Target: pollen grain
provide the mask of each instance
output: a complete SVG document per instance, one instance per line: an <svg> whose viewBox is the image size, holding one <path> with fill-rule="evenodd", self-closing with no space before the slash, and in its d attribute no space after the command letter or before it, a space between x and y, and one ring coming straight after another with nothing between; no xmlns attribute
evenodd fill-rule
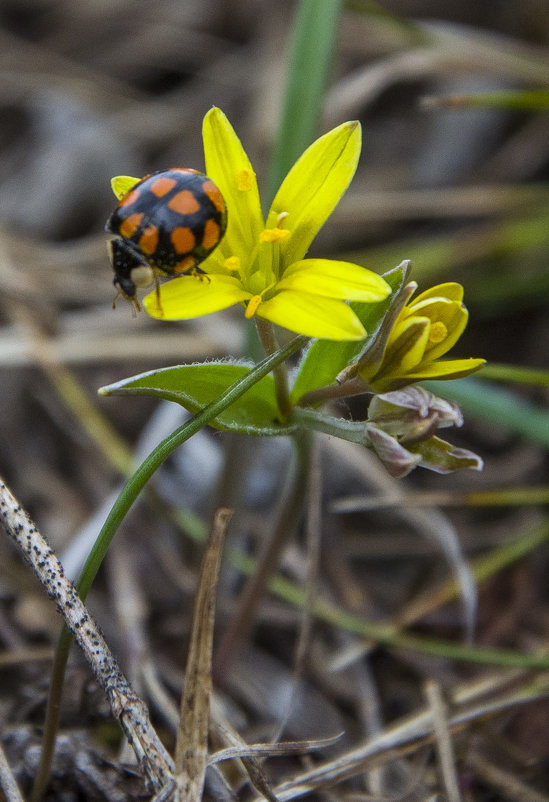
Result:
<svg viewBox="0 0 549 802"><path fill-rule="evenodd" d="M253 180L254 174L252 170L248 169L243 169L238 172L237 178L237 189L244 192L252 190L253 186Z"/></svg>
<svg viewBox="0 0 549 802"><path fill-rule="evenodd" d="M254 316L255 313L260 305L262 301L261 295L254 295L249 301L246 308L245 313L245 318L249 319Z"/></svg>

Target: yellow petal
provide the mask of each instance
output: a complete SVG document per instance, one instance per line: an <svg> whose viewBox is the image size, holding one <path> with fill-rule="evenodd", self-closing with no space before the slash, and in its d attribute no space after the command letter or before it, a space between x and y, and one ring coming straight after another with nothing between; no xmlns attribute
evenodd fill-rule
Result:
<svg viewBox="0 0 549 802"><path fill-rule="evenodd" d="M397 323L391 333L383 359L381 369L378 375L382 375L384 378L399 375L406 374L423 360L425 349L428 343L430 322L428 318L415 317ZM372 380L376 381L377 377Z"/></svg>
<svg viewBox="0 0 549 802"><path fill-rule="evenodd" d="M281 227L292 231L292 236L279 247L285 265L302 259L314 237L331 213L349 184L355 172L361 148L361 131L359 122L348 122L337 127L314 142L304 153L291 169L274 198L267 220L267 228L276 226L280 214L288 213Z"/></svg>
<svg viewBox="0 0 549 802"><path fill-rule="evenodd" d="M176 278L163 285L160 290L161 304L162 310L158 309L156 296L156 292L151 292L142 300L148 314L156 318L167 320L187 319L221 310L249 298L250 294L244 289L239 281L233 277L220 275L212 275L207 278L203 277L187 276Z"/></svg>
<svg viewBox="0 0 549 802"><path fill-rule="evenodd" d="M203 122L203 137L206 171L207 175L216 183L226 201L228 213L228 224L225 236L217 250L226 258L233 256L239 257L244 265L248 264L253 251L257 246L260 234L264 227L259 195L255 173L239 139L227 118L219 108L213 108L206 115Z"/></svg>
<svg viewBox="0 0 549 802"><path fill-rule="evenodd" d="M140 178L130 177L131 176L119 175L121 176L116 176L111 179L111 188L118 200L121 200L131 189L137 183L141 180Z"/></svg>
<svg viewBox="0 0 549 802"><path fill-rule="evenodd" d="M464 291L462 285L455 282L446 282L432 287L418 295L412 302L412 306L419 302L429 299L435 298L445 298L449 300L461 302L463 298Z"/></svg>
<svg viewBox="0 0 549 802"><path fill-rule="evenodd" d="M413 304L414 315L411 319L417 315L430 318L432 324L440 321L445 327L448 334L439 342L429 342L425 350L425 357L432 361L438 358L450 350L461 336L466 326L468 319L468 313L465 307L459 302L436 297Z"/></svg>
<svg viewBox="0 0 549 802"><path fill-rule="evenodd" d="M361 266L342 261L323 259L309 259L296 262L286 269L282 279L277 284L277 288L300 291L333 298L366 302L376 302L385 299L390 293L390 287L381 277Z"/></svg>
<svg viewBox="0 0 549 802"><path fill-rule="evenodd" d="M461 378L477 371L485 364L486 360L478 358L467 358L460 359L432 362L421 364L417 369L407 373L406 378L414 381L444 379L448 380Z"/></svg>
<svg viewBox="0 0 549 802"><path fill-rule="evenodd" d="M297 333L316 338L341 341L363 339L366 335L364 328L350 307L342 301L289 290L284 290L269 300L260 304L257 310L257 315Z"/></svg>

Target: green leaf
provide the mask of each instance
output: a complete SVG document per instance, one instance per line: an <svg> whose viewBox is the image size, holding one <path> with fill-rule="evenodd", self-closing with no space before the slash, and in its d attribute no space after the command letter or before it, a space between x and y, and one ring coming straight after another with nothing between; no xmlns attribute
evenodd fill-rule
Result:
<svg viewBox="0 0 549 802"><path fill-rule="evenodd" d="M349 364L357 359L377 332L395 294L402 286L409 272L409 262L403 262L402 264L382 276L390 286L392 291L386 300L376 303L367 303L357 302L351 303L351 307L368 333L367 338L359 341L343 341L317 340L306 350L298 368L291 394L292 403L296 403L306 392L332 384L340 372Z"/></svg>
<svg viewBox="0 0 549 802"><path fill-rule="evenodd" d="M233 363L204 363L169 367L152 371L119 381L102 389L101 395L147 395L178 403L194 414L220 397L238 380L250 371L250 366ZM215 428L253 435L273 436L291 434L298 426L278 425L277 420L278 408L275 395L275 385L272 375L267 375L254 385L241 397L211 422Z"/></svg>
<svg viewBox="0 0 549 802"><path fill-rule="evenodd" d="M269 176L269 203L288 170L315 137L321 114L342 5L342 0L300 0L292 26L292 39L289 51L285 59L288 68L278 131Z"/></svg>

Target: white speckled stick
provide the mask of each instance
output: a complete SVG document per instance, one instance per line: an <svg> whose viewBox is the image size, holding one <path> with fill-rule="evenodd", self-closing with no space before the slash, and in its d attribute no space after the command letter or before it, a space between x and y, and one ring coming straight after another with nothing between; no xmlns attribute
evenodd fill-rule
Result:
<svg viewBox="0 0 549 802"><path fill-rule="evenodd" d="M16 542L51 597L55 602L68 627L87 658L97 680L106 693L113 714L118 720L136 755L140 768L152 790L159 791L173 783L173 761L165 749L150 722L146 705L135 693L120 670L102 635L98 626L84 605L71 581L66 577L60 562L39 532L26 512L20 505L0 477L0 517L10 537Z"/></svg>

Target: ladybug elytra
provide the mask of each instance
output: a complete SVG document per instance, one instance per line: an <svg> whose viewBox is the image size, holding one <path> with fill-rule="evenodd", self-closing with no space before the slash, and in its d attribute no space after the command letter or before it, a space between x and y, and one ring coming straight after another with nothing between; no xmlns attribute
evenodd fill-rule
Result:
<svg viewBox="0 0 549 802"><path fill-rule="evenodd" d="M151 174L138 181L122 198L106 224L106 231L119 236L109 243L112 264L115 275L114 284L118 292L139 310L139 303L136 297L136 288L150 286L154 281L159 299L158 274L172 276L188 273L200 273L198 265L216 248L225 233L227 222L227 213L224 199L214 182L205 175L189 168L173 168Z"/></svg>

